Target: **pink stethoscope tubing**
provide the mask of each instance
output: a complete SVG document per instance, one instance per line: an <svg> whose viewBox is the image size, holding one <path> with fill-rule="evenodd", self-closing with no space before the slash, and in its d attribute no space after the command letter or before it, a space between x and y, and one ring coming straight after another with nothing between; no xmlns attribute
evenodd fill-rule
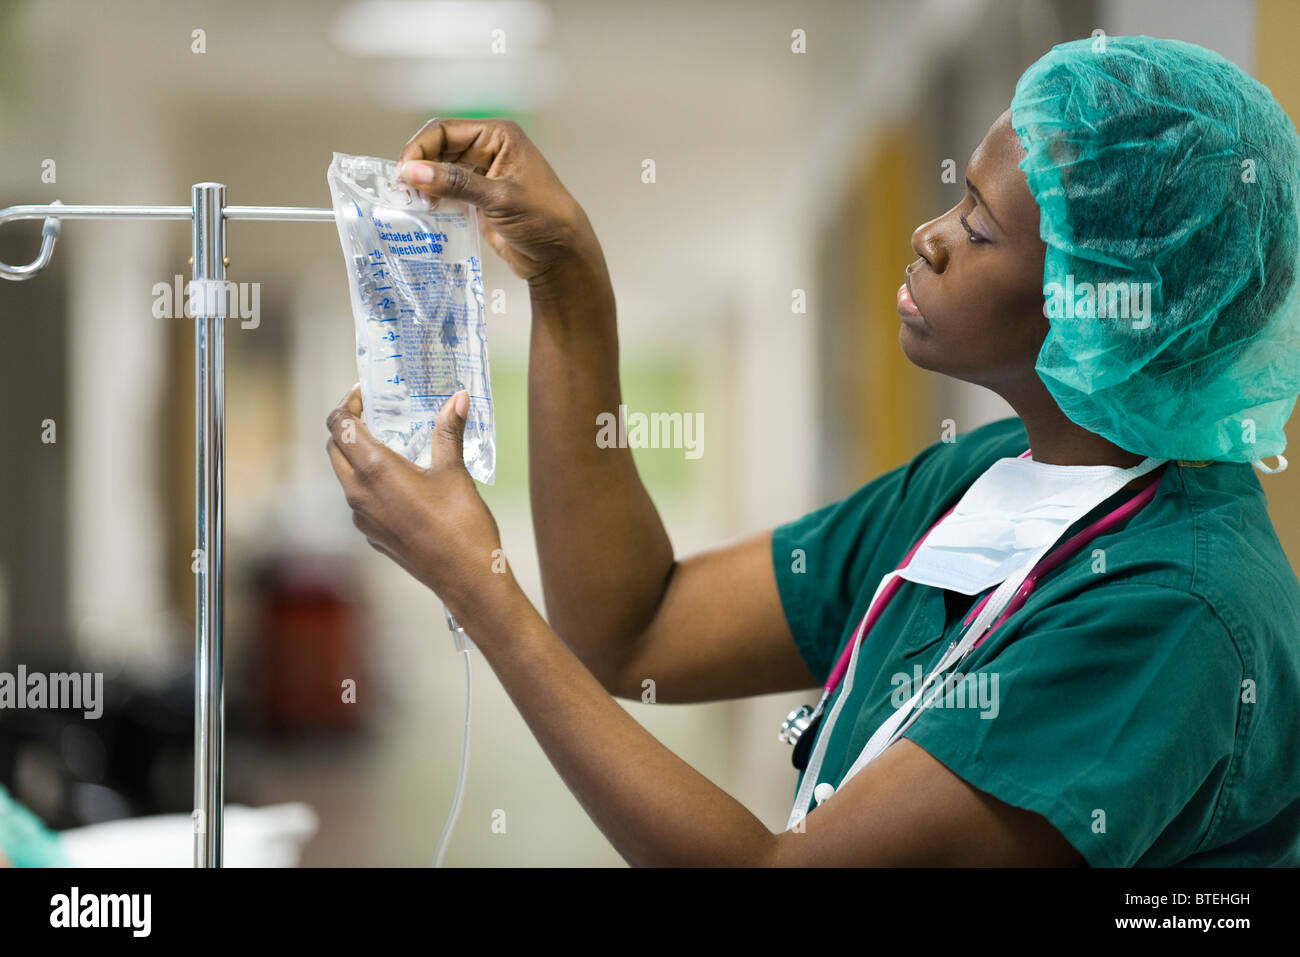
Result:
<svg viewBox="0 0 1300 957"><path fill-rule="evenodd" d="M972 647L977 648L1004 621L1023 606L1040 580L1094 539L1129 518L1152 500L1164 475L1130 500L1070 538L1036 564L1002 613ZM845 646L824 687L823 703L832 695L846 674L854 650L870 631L902 584L904 579L895 577L882 590L860 623L852 641ZM897 570L905 569L929 534L956 508L955 504L922 536L906 555ZM963 628L970 623L992 596L991 592L971 610L963 621Z"/></svg>

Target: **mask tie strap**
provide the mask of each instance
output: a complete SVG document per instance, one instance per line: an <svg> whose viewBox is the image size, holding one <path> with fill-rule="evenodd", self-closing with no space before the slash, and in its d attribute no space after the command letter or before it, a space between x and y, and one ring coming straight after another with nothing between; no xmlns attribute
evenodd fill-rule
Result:
<svg viewBox="0 0 1300 957"><path fill-rule="evenodd" d="M1259 471L1264 474L1269 475L1279 474L1285 471L1288 466L1288 462L1286 458L1279 453L1276 457L1278 464L1275 468L1271 468L1265 465L1262 459L1253 460L1251 464Z"/></svg>

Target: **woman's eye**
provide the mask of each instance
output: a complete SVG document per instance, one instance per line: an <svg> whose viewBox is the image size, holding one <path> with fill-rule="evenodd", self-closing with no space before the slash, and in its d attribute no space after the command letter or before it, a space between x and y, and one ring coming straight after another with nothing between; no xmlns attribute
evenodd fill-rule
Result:
<svg viewBox="0 0 1300 957"><path fill-rule="evenodd" d="M978 243L985 242L986 240L974 233L967 220L966 216L964 214L959 217L959 221L968 234L971 242L974 243Z"/></svg>

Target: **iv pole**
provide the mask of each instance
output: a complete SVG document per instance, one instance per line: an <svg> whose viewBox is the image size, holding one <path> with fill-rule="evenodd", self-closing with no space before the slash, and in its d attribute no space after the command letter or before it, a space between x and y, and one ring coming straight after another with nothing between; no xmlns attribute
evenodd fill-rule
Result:
<svg viewBox="0 0 1300 957"><path fill-rule="evenodd" d="M333 209L225 205L226 185L211 182L193 185L191 206L113 206L48 204L13 206L0 211L0 225L12 220L44 219L40 252L31 264L15 267L0 262L0 276L13 281L29 280L48 266L64 219L104 219L192 220L193 284L199 291L195 310L196 536L197 557L195 623L194 824L194 867L222 867L223 860L224 789L223 579L224 497L224 324L228 296L210 294L225 281L227 220L334 222Z"/></svg>

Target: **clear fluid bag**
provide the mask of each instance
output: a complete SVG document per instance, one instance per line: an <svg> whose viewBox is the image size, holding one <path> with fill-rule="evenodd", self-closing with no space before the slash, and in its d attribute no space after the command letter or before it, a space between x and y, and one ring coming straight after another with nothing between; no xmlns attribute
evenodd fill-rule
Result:
<svg viewBox="0 0 1300 957"><path fill-rule="evenodd" d="M432 200L399 179L397 161L335 153L327 174L339 234L348 270L365 426L379 441L422 467L429 467L434 426L441 406L458 391L466 388L470 396L464 439L464 463L475 480L491 485L495 476L495 441L477 213L473 205L446 198Z"/></svg>

